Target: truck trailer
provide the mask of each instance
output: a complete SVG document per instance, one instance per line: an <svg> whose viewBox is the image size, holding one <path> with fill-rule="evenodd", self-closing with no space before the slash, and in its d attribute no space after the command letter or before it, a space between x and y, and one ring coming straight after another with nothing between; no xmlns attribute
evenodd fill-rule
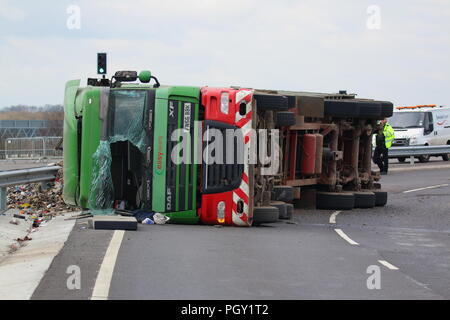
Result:
<svg viewBox="0 0 450 320"><path fill-rule="evenodd" d="M379 173L371 171L372 135L377 129L379 120L392 116L393 106L390 102L359 98L344 91L332 94L230 87L218 87L173 86L163 85L148 71L119 71L110 79L88 79L88 85L81 88L79 79L67 82L65 91L64 150L64 201L69 204L93 210L110 210L114 208L159 212L167 215L172 223L248 226L291 218L294 206L314 205L318 209L348 210L357 207L369 207L386 205L387 193L380 190Z"/></svg>

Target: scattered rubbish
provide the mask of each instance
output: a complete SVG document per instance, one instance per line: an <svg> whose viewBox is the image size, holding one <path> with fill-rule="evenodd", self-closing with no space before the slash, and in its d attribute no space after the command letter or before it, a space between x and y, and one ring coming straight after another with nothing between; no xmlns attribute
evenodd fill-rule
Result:
<svg viewBox="0 0 450 320"><path fill-rule="evenodd" d="M155 224L162 225L167 223L170 219L170 218L163 214L159 213L155 213L153 217L153 222L154 220Z"/></svg>
<svg viewBox="0 0 450 320"><path fill-rule="evenodd" d="M163 214L157 212L151 211L141 210L137 210L133 212L137 222L144 224L157 224L161 225L166 223L166 222L170 220L170 218Z"/></svg>
<svg viewBox="0 0 450 320"><path fill-rule="evenodd" d="M62 197L63 185L63 171L61 168L57 173L55 181L50 182L36 183L15 186L7 188L7 205L8 209L20 209L19 214L24 217L13 215L17 218L24 219L26 215L35 215L40 217L53 216L64 211L74 211L78 209L65 204ZM60 162L56 164L62 167L64 163Z"/></svg>
<svg viewBox="0 0 450 320"><path fill-rule="evenodd" d="M9 253L12 253L18 250L19 248L19 247L16 243L12 243L9 247L10 248Z"/></svg>
<svg viewBox="0 0 450 320"><path fill-rule="evenodd" d="M34 228L38 228L42 222L44 220L40 219L35 219L33 222L32 227Z"/></svg>
<svg viewBox="0 0 450 320"><path fill-rule="evenodd" d="M76 220L92 217L94 216L89 212L85 213L82 213L78 215L77 215L64 219L65 221L72 220Z"/></svg>
<svg viewBox="0 0 450 320"><path fill-rule="evenodd" d="M15 225L19 225L19 223L20 223L18 219L15 218L13 219L8 223Z"/></svg>
<svg viewBox="0 0 450 320"><path fill-rule="evenodd" d="M153 220L149 218L146 218L140 223L145 224L149 224L147 225L155 224Z"/></svg>
<svg viewBox="0 0 450 320"><path fill-rule="evenodd" d="M137 210L133 212L134 217L136 218L137 222L142 223L146 219L151 219L153 222L153 217L155 214L155 212L153 211L141 210Z"/></svg>
<svg viewBox="0 0 450 320"><path fill-rule="evenodd" d="M30 237L26 236L22 238L17 238L17 242L20 242L18 243L26 241L30 241L33 239Z"/></svg>
<svg viewBox="0 0 450 320"><path fill-rule="evenodd" d="M26 219L26 216L24 215L18 214L14 214L13 217L16 218L22 219Z"/></svg>
<svg viewBox="0 0 450 320"><path fill-rule="evenodd" d="M135 216L135 212L127 210L114 210L114 213L118 214L122 216L131 216L131 217ZM138 211L140 211L139 209Z"/></svg>

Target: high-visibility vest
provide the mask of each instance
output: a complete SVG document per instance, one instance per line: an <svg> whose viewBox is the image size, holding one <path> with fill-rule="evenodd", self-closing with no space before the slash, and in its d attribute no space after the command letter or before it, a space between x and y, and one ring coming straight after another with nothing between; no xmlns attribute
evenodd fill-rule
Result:
<svg viewBox="0 0 450 320"><path fill-rule="evenodd" d="M395 138L395 135L394 130L391 125L390 126L387 122L384 126L383 130L383 134L385 138L385 144L386 148L390 148Z"/></svg>

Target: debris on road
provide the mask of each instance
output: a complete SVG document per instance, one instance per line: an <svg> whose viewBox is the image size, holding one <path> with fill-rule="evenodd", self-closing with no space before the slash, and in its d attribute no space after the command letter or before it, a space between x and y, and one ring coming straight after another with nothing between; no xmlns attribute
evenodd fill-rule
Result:
<svg viewBox="0 0 450 320"><path fill-rule="evenodd" d="M15 218L13 219L8 223L15 225L19 225L19 223L20 223L18 219Z"/></svg>
<svg viewBox="0 0 450 320"><path fill-rule="evenodd" d="M27 216L35 215L41 217L54 216L63 212L78 210L76 208L65 204L62 197L63 185L63 165L62 161L56 164L61 167L57 174L55 181L43 183L35 183L15 186L7 188L7 205L9 209L18 209L20 210L19 214L15 214L14 217L22 219L26 219Z"/></svg>
<svg viewBox="0 0 450 320"><path fill-rule="evenodd" d="M22 238L17 238L17 239L16 241L20 243L21 242L30 241L33 239L30 237L26 236Z"/></svg>

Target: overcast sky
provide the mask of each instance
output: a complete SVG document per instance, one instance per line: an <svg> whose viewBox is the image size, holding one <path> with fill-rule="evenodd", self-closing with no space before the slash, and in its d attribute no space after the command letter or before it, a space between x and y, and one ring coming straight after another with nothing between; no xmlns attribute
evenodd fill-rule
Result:
<svg viewBox="0 0 450 320"><path fill-rule="evenodd" d="M20 104L39 105L63 103L64 83L69 80L96 76L96 52L108 52L108 71L150 69L163 84L224 86L237 85L245 87L323 92L335 92L342 89L357 93L360 97L392 100L396 105L431 104L450 105L450 0L373 1L359 0L324 1L294 0L275 1L249 0L166 0L24 1L0 0L0 107ZM76 11L69 10L73 4L80 9L80 19L76 20Z"/></svg>

